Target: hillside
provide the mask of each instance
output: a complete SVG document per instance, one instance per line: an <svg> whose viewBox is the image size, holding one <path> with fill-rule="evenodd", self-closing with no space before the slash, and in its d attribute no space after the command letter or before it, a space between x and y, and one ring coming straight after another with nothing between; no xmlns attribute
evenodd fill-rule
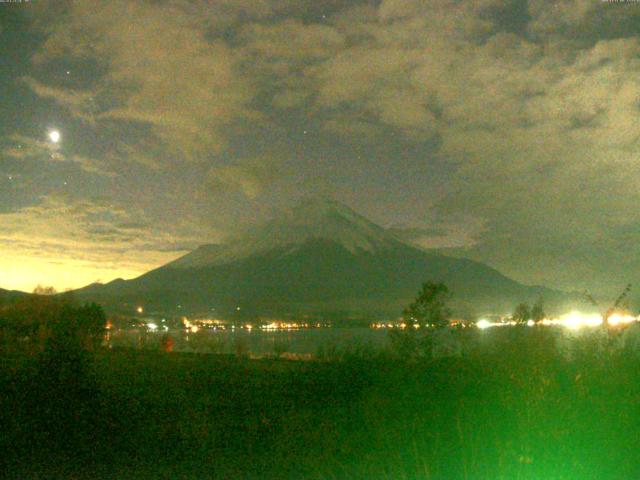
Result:
<svg viewBox="0 0 640 480"><path fill-rule="evenodd" d="M15 290L8 290L0 288L0 304L1 304L7 301L11 301L17 299L30 295L27 293Z"/></svg>

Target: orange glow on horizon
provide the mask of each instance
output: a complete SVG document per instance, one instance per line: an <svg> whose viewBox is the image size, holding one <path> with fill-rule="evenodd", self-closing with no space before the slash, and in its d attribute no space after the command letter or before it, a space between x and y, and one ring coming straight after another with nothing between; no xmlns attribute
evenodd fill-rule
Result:
<svg viewBox="0 0 640 480"><path fill-rule="evenodd" d="M154 264L145 269L136 270L126 269L101 268L100 264L89 264L88 262L71 260L67 261L62 261L41 257L18 256L10 258L0 256L0 288L8 290L18 290L31 293L37 285L52 286L58 291L62 291L79 288L100 280L101 282L106 283L117 278L132 278L140 275L149 269L154 268Z"/></svg>

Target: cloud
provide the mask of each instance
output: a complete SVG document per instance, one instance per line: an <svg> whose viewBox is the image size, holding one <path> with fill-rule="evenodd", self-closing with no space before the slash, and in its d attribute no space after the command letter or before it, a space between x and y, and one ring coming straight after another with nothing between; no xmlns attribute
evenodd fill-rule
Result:
<svg viewBox="0 0 640 480"><path fill-rule="evenodd" d="M394 226L387 229L392 235L402 241L422 248L431 249L460 248L467 248L475 244L474 238L482 231L482 225L474 225L472 221L462 224L440 225L425 228Z"/></svg>
<svg viewBox="0 0 640 480"><path fill-rule="evenodd" d="M305 105L322 119L327 132L374 143L378 131L400 132L407 143L431 140L437 147L433 155L450 165L447 193L436 205L436 213L444 220L453 217L471 218L484 229L471 228L472 236L459 236L458 246L467 245L469 255L489 262L521 280L543 282L567 288L593 283L593 276L584 272L600 272L603 284L618 275L631 275L640 265L640 258L633 247L635 226L640 224L637 189L632 186L640 179L634 167L640 145L640 75L640 54L637 33L622 17L637 14L596 2L529 2L526 12L518 2L500 1L475 2L386 0L379 5L376 15L353 16L349 22L333 21L334 28L345 40L325 57L309 55L312 60L290 82L299 89L275 100L287 106ZM617 30L603 25L605 20L620 19L622 27ZM574 251L577 260L567 258L567 251Z"/></svg>
<svg viewBox="0 0 640 480"><path fill-rule="evenodd" d="M109 199L78 199L62 196L50 196L37 205L23 208L11 213L0 214L0 222L3 226L0 239L0 277L11 278L16 286L24 280L26 287L39 281L62 287L79 287L97 278L138 275L169 261L203 243L208 243L220 238L219 233L197 225L189 218L175 220L171 225L155 225L147 222L148 215L129 206L123 206ZM57 275L61 275L68 284L62 285Z"/></svg>
<svg viewBox="0 0 640 480"><path fill-rule="evenodd" d="M364 142L369 141L373 143L376 141L376 138L380 138L384 132L384 127L366 116L363 118L357 118L355 115L332 115L322 122L322 126L327 133L341 137L355 139L359 142Z"/></svg>
<svg viewBox="0 0 640 480"><path fill-rule="evenodd" d="M203 10L194 9L186 2L163 2L94 1L67 1L67 10L51 28L45 41L33 59L35 65L46 65L61 57L98 62L94 70L97 76L89 94L67 89L47 87L32 78L26 81L38 95L56 100L77 116L85 117L89 114L98 122L113 121L130 122L148 125L167 150L186 159L200 158L222 150L227 142L226 130L238 121L255 118L257 114L248 105L253 95L250 80L236 73L236 59L225 42L207 37L207 24L199 17Z"/></svg>
<svg viewBox="0 0 640 480"><path fill-rule="evenodd" d="M326 58L341 49L345 42L345 36L329 25L305 24L301 20L287 19L274 24L250 24L244 27L239 34L239 38L247 48L256 58L266 62L272 62L277 59L285 59L291 62L310 62L314 60Z"/></svg>
<svg viewBox="0 0 640 480"><path fill-rule="evenodd" d="M65 256L70 251L78 250L86 253L86 258L94 260L102 257L104 251L124 253L128 251L166 249L171 245L182 245L191 242L191 247L196 247L201 239L197 235L189 236L187 228L182 235L172 231L165 226L157 227L144 221L145 216L143 212L135 212L108 199L75 199L71 197L54 195L48 197L36 206L26 207L14 212L0 215L4 227L0 239L6 243L15 242L22 247L40 251L46 244L46 253L53 253Z"/></svg>
<svg viewBox="0 0 640 480"><path fill-rule="evenodd" d="M29 87L34 93L40 97L50 99L67 108L75 116L91 123L95 123L95 113L96 107L94 99L96 95L96 92L78 90L67 88L60 88L47 85L31 77L22 77L21 81Z"/></svg>
<svg viewBox="0 0 640 480"><path fill-rule="evenodd" d="M102 161L97 159L75 154L68 155L63 152L60 145L19 134L14 134L5 139L2 151L3 156L15 159L30 159L48 162L65 162L73 164L85 172L105 177L116 177L116 172L109 168L108 162Z"/></svg>
<svg viewBox="0 0 640 480"><path fill-rule="evenodd" d="M213 167L209 170L208 175L209 183L214 191L239 191L248 198L253 200L266 188L278 178L278 172L277 161L268 155L256 157L246 158L233 164Z"/></svg>

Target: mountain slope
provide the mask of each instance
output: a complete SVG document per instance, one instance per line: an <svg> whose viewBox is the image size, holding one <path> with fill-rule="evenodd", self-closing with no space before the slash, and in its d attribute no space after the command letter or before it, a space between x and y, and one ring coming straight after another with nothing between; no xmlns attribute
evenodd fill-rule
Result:
<svg viewBox="0 0 640 480"><path fill-rule="evenodd" d="M172 268L201 268L228 263L272 250L300 245L311 239L325 239L341 245L352 253L364 251L378 251L392 248L398 245L399 241L384 229L356 213L347 207L334 201L321 201L308 199L290 210L285 211L279 216L259 226L230 239L222 245L205 245L167 265Z"/></svg>
<svg viewBox="0 0 640 480"><path fill-rule="evenodd" d="M566 298L564 294L540 287L524 286L506 277L490 267L470 260L453 258L425 251L401 242L385 230L337 202L308 201L262 225L219 245L206 245L168 264L132 280L118 280L105 285L92 285L76 292L82 297L102 302L108 306L130 309L141 303L149 310L195 312L214 311L223 316L239 316L237 308L245 315L314 314L328 316L396 315L415 295L421 283L427 280L444 281L452 290L459 311L490 312L502 313L511 310L518 301L533 301L541 294L549 303L558 303Z"/></svg>
<svg viewBox="0 0 640 480"><path fill-rule="evenodd" d="M11 301L16 299L23 298L29 296L29 294L21 291L13 290L6 290L0 288L0 304L6 301Z"/></svg>

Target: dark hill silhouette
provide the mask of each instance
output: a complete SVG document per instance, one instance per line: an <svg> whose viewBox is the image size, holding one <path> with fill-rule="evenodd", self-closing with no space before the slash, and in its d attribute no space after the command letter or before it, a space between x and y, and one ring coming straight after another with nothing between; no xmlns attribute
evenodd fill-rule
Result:
<svg viewBox="0 0 640 480"><path fill-rule="evenodd" d="M4 302L26 297L30 295L30 294L21 291L13 290L7 290L0 288L0 305Z"/></svg>

